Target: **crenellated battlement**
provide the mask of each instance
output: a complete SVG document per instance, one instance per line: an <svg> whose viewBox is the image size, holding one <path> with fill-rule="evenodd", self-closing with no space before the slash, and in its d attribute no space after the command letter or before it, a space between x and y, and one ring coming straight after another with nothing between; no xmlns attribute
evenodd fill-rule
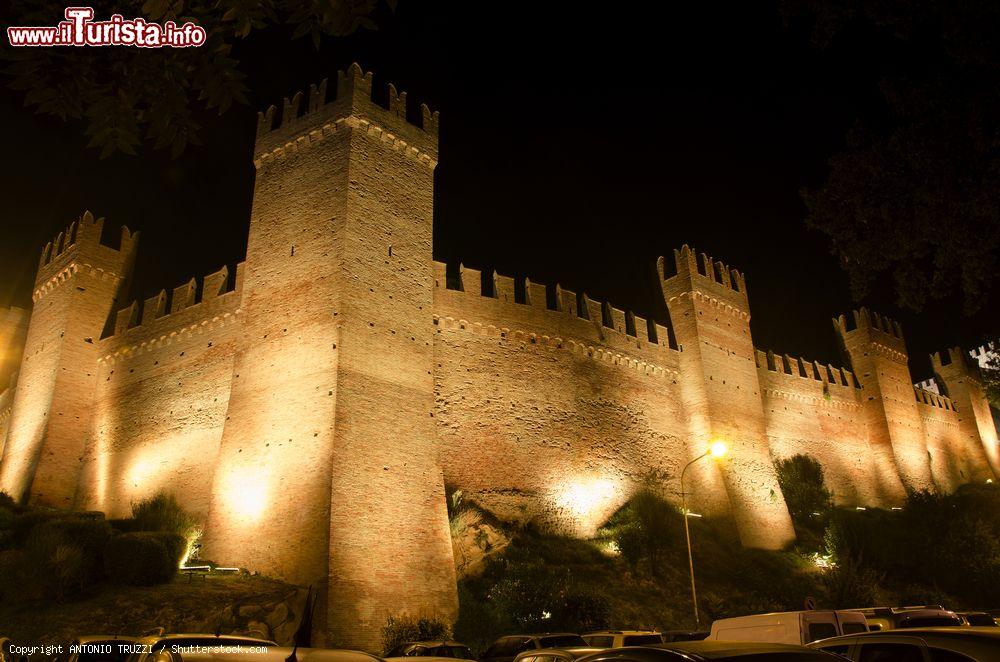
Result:
<svg viewBox="0 0 1000 662"><path fill-rule="evenodd" d="M571 344L586 347L596 343L595 351L603 344L610 350L636 353L659 362L672 361L678 350L671 348L668 328L631 312L590 298L585 294L566 289L557 284L552 288L528 278L516 284L514 278L493 272L484 281L482 271L459 264L457 268L458 277L450 281L446 264L434 261L435 293L435 313L441 318L455 318L463 325L484 324L498 328L503 333L519 328L523 329L526 337L551 337L553 345Z"/></svg>
<svg viewBox="0 0 1000 662"><path fill-rule="evenodd" d="M163 290L142 302L135 300L115 313L114 324L102 341L116 337L120 338L133 332L140 333L154 327L166 327L186 324L195 318L211 317L223 310L233 312L239 307L242 291L244 262L237 265L235 281L231 283L229 267L224 266L219 270L205 276L200 280L193 278L169 291Z"/></svg>
<svg viewBox="0 0 1000 662"><path fill-rule="evenodd" d="M957 347L949 348L942 352L935 352L929 355L932 367L935 375L941 375L947 372L954 372L962 375L966 375L978 381L982 380L981 379L979 366L977 362L970 360L970 356L961 347ZM947 371L943 368L950 367Z"/></svg>
<svg viewBox="0 0 1000 662"><path fill-rule="evenodd" d="M902 329L898 322L862 307L852 312L851 319L842 314L832 320L835 331L845 344L865 343L871 346L873 351L898 362L906 363L908 355Z"/></svg>
<svg viewBox="0 0 1000 662"><path fill-rule="evenodd" d="M917 403L956 412L956 408L949 397L914 386L914 392Z"/></svg>
<svg viewBox="0 0 1000 662"><path fill-rule="evenodd" d="M665 257L660 256L657 261L657 268L661 281L668 281L676 278L683 279L691 278L692 284L704 285L710 282L719 288L737 293L745 300L747 293L746 281L743 273L721 261L715 260L709 255L705 253L698 253L695 249L685 244L680 248L673 251L674 259L674 269L672 274L667 273Z"/></svg>
<svg viewBox="0 0 1000 662"><path fill-rule="evenodd" d="M813 361L800 357L796 358L788 354L778 354L770 350L755 349L755 358L756 364L759 369L784 375L826 383L847 388L860 389L861 387L853 372L849 369L844 367L837 367L832 364L821 365L818 361Z"/></svg>
<svg viewBox="0 0 1000 662"><path fill-rule="evenodd" d="M53 241L48 242L42 250L35 282L37 286L52 278L57 273L65 269L69 262L78 257L82 259L98 259L108 253L126 255L133 251L139 232L133 233L125 226L121 226L121 239L118 249L101 243L101 239L105 218L95 218L90 211L85 211L83 215L55 237Z"/></svg>
<svg viewBox="0 0 1000 662"><path fill-rule="evenodd" d="M272 105L258 115L254 159L258 167L271 156L282 156L285 152L320 141L347 125L372 133L395 149L436 164L439 123L439 112L430 110L426 104L420 105L421 121L420 126L407 120L407 92L398 92L394 85L386 84L387 102L384 107L373 99L373 72L364 72L356 62L337 74L335 98L327 99L328 79L310 86L307 97L300 91L283 100L280 116L277 107Z"/></svg>

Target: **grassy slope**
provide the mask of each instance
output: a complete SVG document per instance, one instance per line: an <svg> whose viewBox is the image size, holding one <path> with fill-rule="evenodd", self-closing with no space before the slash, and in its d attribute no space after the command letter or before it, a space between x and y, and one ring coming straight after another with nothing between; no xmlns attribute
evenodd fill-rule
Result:
<svg viewBox="0 0 1000 662"><path fill-rule="evenodd" d="M159 626L174 632L216 632L225 610L247 604L259 604L280 601L294 593L295 587L262 577L220 576L190 579L180 576L169 584L147 587L125 587L102 584L87 597L62 604L43 601L25 602L9 601L0 605L1 634L22 642L45 643L65 643L75 635L83 633L136 634ZM223 633L229 634L231 630L223 628Z"/></svg>

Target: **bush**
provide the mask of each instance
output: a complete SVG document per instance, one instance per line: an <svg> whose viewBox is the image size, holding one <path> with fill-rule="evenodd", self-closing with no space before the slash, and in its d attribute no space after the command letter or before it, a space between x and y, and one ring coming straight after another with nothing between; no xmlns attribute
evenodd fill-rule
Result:
<svg viewBox="0 0 1000 662"><path fill-rule="evenodd" d="M115 527L124 532L167 532L179 534L186 540L185 548L181 558L187 555L188 550L195 548L201 535L201 528L197 521L178 504L174 496L161 492L152 497L133 503L131 519L125 520L115 520Z"/></svg>
<svg viewBox="0 0 1000 662"><path fill-rule="evenodd" d="M9 541L11 546L17 548L23 547L26 543L34 528L43 523L65 517L70 514L52 510L29 510L15 515L9 529L10 533Z"/></svg>
<svg viewBox="0 0 1000 662"><path fill-rule="evenodd" d="M883 579L880 575L848 555L842 562L826 571L823 577L823 587L825 595L825 606L835 609L844 609L870 607L878 604L877 588Z"/></svg>
<svg viewBox="0 0 1000 662"><path fill-rule="evenodd" d="M601 530L601 535L611 538L622 556L635 572L642 560L647 560L652 576L659 577L667 555L684 545L682 538L684 520L679 510L656 493L651 486L636 493L631 500L611 517Z"/></svg>
<svg viewBox="0 0 1000 662"><path fill-rule="evenodd" d="M137 532L117 535L110 539L105 551L105 570L108 577L114 581L131 585L151 585L169 582L175 575L187 544L186 540L180 534L165 532Z"/></svg>
<svg viewBox="0 0 1000 662"><path fill-rule="evenodd" d="M107 523L101 520L64 517L43 522L33 527L24 547L22 571L41 595L61 601L71 595L83 592L103 577L103 551L111 532Z"/></svg>
<svg viewBox="0 0 1000 662"><path fill-rule="evenodd" d="M132 504L132 526L138 531L156 531L173 532L190 539L194 531L198 529L198 522L178 504L174 496L161 492L154 496Z"/></svg>
<svg viewBox="0 0 1000 662"><path fill-rule="evenodd" d="M790 514L796 526L801 528L822 530L824 526L823 519L832 507L832 495L826 486L821 464L810 456L799 454L788 458L775 460L774 465L778 481Z"/></svg>
<svg viewBox="0 0 1000 662"><path fill-rule="evenodd" d="M385 656L396 647L407 642L429 640L446 640L451 638L451 628L446 624L438 620L424 617L418 618L389 616L382 630L382 645Z"/></svg>

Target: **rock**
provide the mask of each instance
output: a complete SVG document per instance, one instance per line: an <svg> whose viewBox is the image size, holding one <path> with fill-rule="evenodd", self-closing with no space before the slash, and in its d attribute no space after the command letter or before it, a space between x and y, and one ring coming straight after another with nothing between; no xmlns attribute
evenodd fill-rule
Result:
<svg viewBox="0 0 1000 662"><path fill-rule="evenodd" d="M283 602L279 602L266 618L266 622L273 628L283 624L290 619L290 611L287 604Z"/></svg>
<svg viewBox="0 0 1000 662"><path fill-rule="evenodd" d="M263 608L258 605L244 605L239 608L238 612L240 619L255 620L261 620L265 616Z"/></svg>
<svg viewBox="0 0 1000 662"><path fill-rule="evenodd" d="M273 629L273 640L278 644L282 646L289 646L293 644L293 639L298 625L293 621L288 621Z"/></svg>
<svg viewBox="0 0 1000 662"><path fill-rule="evenodd" d="M249 622L246 628L246 634L249 636L254 636L262 638L271 638L271 633L270 628L264 623L255 620Z"/></svg>

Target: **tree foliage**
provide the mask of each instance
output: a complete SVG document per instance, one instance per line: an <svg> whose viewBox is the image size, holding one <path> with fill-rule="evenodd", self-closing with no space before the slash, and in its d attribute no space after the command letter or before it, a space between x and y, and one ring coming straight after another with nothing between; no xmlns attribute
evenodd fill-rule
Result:
<svg viewBox="0 0 1000 662"><path fill-rule="evenodd" d="M776 474L790 514L797 524L807 523L824 514L832 507L832 495L826 486L822 466L818 461L807 455L800 454L775 461Z"/></svg>
<svg viewBox="0 0 1000 662"><path fill-rule="evenodd" d="M323 36L345 36L361 28L375 29L371 16L380 0L150 0L126 3L94 2L95 20L106 20L114 12L158 22L195 23L206 29L207 39L201 47L148 49L125 47L91 48L12 48L3 51L10 86L24 93L25 104L41 114L83 122L90 146L100 149L102 159L116 152L135 155L144 141L179 156L187 146L200 144L198 113L208 110L224 114L234 103L247 104L245 77L233 52L234 44L255 31L291 25L293 37L309 37L318 49ZM52 26L62 19L66 4L46 0L32 0L15 4L17 25ZM385 0L394 10L396 0Z"/></svg>
<svg viewBox="0 0 1000 662"><path fill-rule="evenodd" d="M856 299L866 296L878 281L890 279L899 305L920 311L930 298L952 297L957 289L962 293L967 314L982 309L995 279L1000 235L1000 57L995 38L1000 26L1000 5L979 0L929 0L915 4L898 0L831 0L820 4L786 0L781 5L788 22L811 21L813 41L822 49L854 37L862 27L873 31L892 63L879 83L881 106L858 118L842 150L830 159L828 179L817 188L803 191L810 225L827 235L849 278Z"/></svg>

